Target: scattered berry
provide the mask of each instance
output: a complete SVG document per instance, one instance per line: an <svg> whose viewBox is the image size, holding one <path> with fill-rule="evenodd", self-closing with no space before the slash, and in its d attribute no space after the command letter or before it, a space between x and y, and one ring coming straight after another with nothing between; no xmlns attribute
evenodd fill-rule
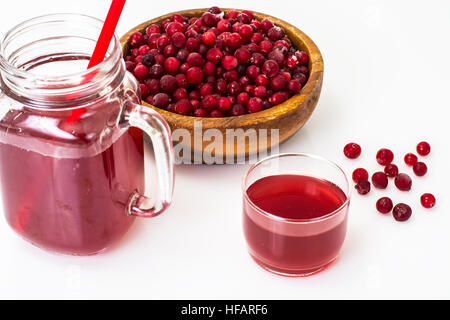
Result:
<svg viewBox="0 0 450 320"><path fill-rule="evenodd" d="M386 166L391 163L394 159L394 155L392 151L388 149L380 149L377 154L376 157L378 163L383 166Z"/></svg>
<svg viewBox="0 0 450 320"><path fill-rule="evenodd" d="M362 180L367 180L369 179L369 175L366 169L362 168L355 169L352 175L352 178L355 183L357 183Z"/></svg>
<svg viewBox="0 0 450 320"><path fill-rule="evenodd" d="M388 179L387 175L383 172L377 172L373 174L372 179L372 183L374 186L375 187L379 189L386 189L388 185Z"/></svg>
<svg viewBox="0 0 450 320"><path fill-rule="evenodd" d="M420 177L425 175L427 173L428 169L426 164L422 162L418 162L414 164L413 169L414 173L418 176Z"/></svg>
<svg viewBox="0 0 450 320"><path fill-rule="evenodd" d="M411 207L406 204L402 203L400 203L395 206L393 210L393 215L396 221L403 222L409 220L412 214L412 210Z"/></svg>
<svg viewBox="0 0 450 320"><path fill-rule="evenodd" d="M423 207L429 209L434 207L436 203L436 199L434 195L430 193L426 193L421 196L421 203Z"/></svg>
<svg viewBox="0 0 450 320"><path fill-rule="evenodd" d="M430 144L424 141L418 144L416 150L417 148L417 153L422 156L425 156L429 154L431 150Z"/></svg>
<svg viewBox="0 0 450 320"><path fill-rule="evenodd" d="M376 207L379 212L383 214L386 214L391 212L393 208L393 203L391 199L387 197L383 197L378 200L376 204Z"/></svg>
<svg viewBox="0 0 450 320"><path fill-rule="evenodd" d="M361 153L361 148L358 144L354 143L348 143L344 148L344 153L347 158L351 159L355 159L359 157Z"/></svg>
<svg viewBox="0 0 450 320"><path fill-rule="evenodd" d="M394 178L399 174L399 170L397 166L397 165L391 163L385 167L384 171L388 177Z"/></svg>
<svg viewBox="0 0 450 320"><path fill-rule="evenodd" d="M409 166L412 166L417 163L418 159L419 158L415 155L411 153L409 153L405 155L404 159L405 163Z"/></svg>
<svg viewBox="0 0 450 320"><path fill-rule="evenodd" d="M358 192L359 194L364 195L368 194L369 193L371 189L371 185L369 181L365 180L361 180L356 184L355 188Z"/></svg>
<svg viewBox="0 0 450 320"><path fill-rule="evenodd" d="M395 179L395 184L398 189L402 191L408 191L411 189L412 185L412 181L409 175L402 173L401 172Z"/></svg>

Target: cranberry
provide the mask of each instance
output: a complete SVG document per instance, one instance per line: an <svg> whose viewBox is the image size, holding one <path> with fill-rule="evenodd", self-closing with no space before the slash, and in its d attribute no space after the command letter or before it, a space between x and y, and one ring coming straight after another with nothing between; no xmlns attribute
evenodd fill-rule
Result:
<svg viewBox="0 0 450 320"><path fill-rule="evenodd" d="M267 94L267 90L265 86L257 86L254 90L254 96L260 98L265 98Z"/></svg>
<svg viewBox="0 0 450 320"><path fill-rule="evenodd" d="M189 51L193 52L197 50L198 50L200 44L198 40L194 38L188 38L186 42L186 47Z"/></svg>
<svg viewBox="0 0 450 320"><path fill-rule="evenodd" d="M371 185L369 181L365 180L361 180L356 184L355 188L359 194L364 195L368 194L369 193L371 189Z"/></svg>
<svg viewBox="0 0 450 320"><path fill-rule="evenodd" d="M241 35L235 32L234 34L233 32L227 40L227 45L232 48L236 49L240 47L243 41Z"/></svg>
<svg viewBox="0 0 450 320"><path fill-rule="evenodd" d="M149 36L150 36L155 33L161 33L161 29L159 25L155 24L151 24L153 25L148 26L146 30L146 34Z"/></svg>
<svg viewBox="0 0 450 320"><path fill-rule="evenodd" d="M406 174L402 173L398 175L397 176L395 179L395 184L398 189L402 191L408 191L411 189L412 185L412 181L410 177Z"/></svg>
<svg viewBox="0 0 450 320"><path fill-rule="evenodd" d="M190 53L187 58L187 63L188 63L190 67L200 67L204 65L205 61L205 59L199 53L193 52L194 53Z"/></svg>
<svg viewBox="0 0 450 320"><path fill-rule="evenodd" d="M393 210L393 215L396 221L403 222L409 220L412 214L412 210L411 207L406 204L402 203L400 203L395 206Z"/></svg>
<svg viewBox="0 0 450 320"><path fill-rule="evenodd" d="M405 155L404 159L405 163L409 166L413 166L418 161L418 157L415 155L411 153L409 153Z"/></svg>
<svg viewBox="0 0 450 320"><path fill-rule="evenodd" d="M186 37L184 34L180 32L177 32L173 34L171 38L172 39L172 43L175 47L180 48L184 47L186 43Z"/></svg>
<svg viewBox="0 0 450 320"><path fill-rule="evenodd" d="M237 18L238 21L244 24L248 24L252 21L251 20L250 16L243 12L239 14Z"/></svg>
<svg viewBox="0 0 450 320"><path fill-rule="evenodd" d="M255 52L257 53L253 53L251 59L250 58L250 63L257 66L262 66L265 60L265 58L261 53Z"/></svg>
<svg viewBox="0 0 450 320"><path fill-rule="evenodd" d="M179 32L183 33L185 31L184 28L183 24L179 22L172 22L167 25L166 32L170 37L176 33Z"/></svg>
<svg viewBox="0 0 450 320"><path fill-rule="evenodd" d="M286 96L282 93L280 92L276 92L270 97L269 102L273 105L278 105L286 101L287 100Z"/></svg>
<svg viewBox="0 0 450 320"><path fill-rule="evenodd" d="M162 35L156 42L157 48L161 50L162 50L171 43L171 42L170 38L166 35Z"/></svg>
<svg viewBox="0 0 450 320"><path fill-rule="evenodd" d="M223 53L217 48L213 48L209 49L206 56L207 60L215 64L219 63L222 59L223 57Z"/></svg>
<svg viewBox="0 0 450 320"><path fill-rule="evenodd" d="M388 164L392 163L393 159L394 159L394 155L392 151L388 149L380 149L377 154L376 157L378 163L383 166L387 166Z"/></svg>
<svg viewBox="0 0 450 320"><path fill-rule="evenodd" d="M212 7L211 7L208 11L213 14L218 14L222 13L222 11L219 7L215 6L214 6Z"/></svg>
<svg viewBox="0 0 450 320"><path fill-rule="evenodd" d="M198 67L193 67L188 70L187 71L187 79L189 83L194 84L200 84L204 79L204 75L202 70Z"/></svg>
<svg viewBox="0 0 450 320"><path fill-rule="evenodd" d="M224 114L219 110L213 110L212 112L211 110L210 117L213 118L220 118L224 116Z"/></svg>
<svg viewBox="0 0 450 320"><path fill-rule="evenodd" d="M207 117L208 114L207 113L204 109L198 108L200 109L196 109L194 113L194 116L197 117Z"/></svg>
<svg viewBox="0 0 450 320"><path fill-rule="evenodd" d="M170 102L169 96L165 93L157 93L153 98L153 105L159 108L166 108L169 104L169 100Z"/></svg>
<svg viewBox="0 0 450 320"><path fill-rule="evenodd" d="M261 111L263 108L262 100L260 98L254 97L248 101L247 108L250 113L253 113Z"/></svg>
<svg viewBox="0 0 450 320"><path fill-rule="evenodd" d="M238 31L241 37L245 40L247 40L251 38L253 34L253 30L251 26L247 24L241 25Z"/></svg>
<svg viewBox="0 0 450 320"><path fill-rule="evenodd" d="M385 167L384 171L388 177L390 177L394 178L398 175L399 171L398 167L394 164L391 163Z"/></svg>
<svg viewBox="0 0 450 320"><path fill-rule="evenodd" d="M430 193L426 193L422 195L420 200L423 207L429 209L434 207L436 203L436 199L434 195Z"/></svg>
<svg viewBox="0 0 450 320"><path fill-rule="evenodd" d="M259 48L261 53L266 54L267 54L272 50L273 46L272 42L268 40L264 40L259 43Z"/></svg>
<svg viewBox="0 0 450 320"><path fill-rule="evenodd" d="M275 91L279 91L285 88L287 83L285 78L281 75L277 75L270 80L270 87Z"/></svg>
<svg viewBox="0 0 450 320"><path fill-rule="evenodd" d="M168 44L164 49L164 56L167 57L175 57L177 55L178 51L177 47L171 44Z"/></svg>
<svg viewBox="0 0 450 320"><path fill-rule="evenodd" d="M233 81L227 86L227 90L229 94L234 96L238 95L241 91L241 87L239 83L237 81Z"/></svg>
<svg viewBox="0 0 450 320"><path fill-rule="evenodd" d="M183 23L187 20L181 15L179 14L174 14L171 19L172 22L176 22Z"/></svg>
<svg viewBox="0 0 450 320"><path fill-rule="evenodd" d="M226 70L230 70L235 69L238 65L238 60L233 56L224 56L222 60L222 65Z"/></svg>
<svg viewBox="0 0 450 320"><path fill-rule="evenodd" d="M418 144L416 150L417 148L417 153L422 156L425 156L429 154L431 150L431 148L430 144L424 141Z"/></svg>
<svg viewBox="0 0 450 320"><path fill-rule="evenodd" d="M238 104L234 104L230 111L230 115L233 116L241 116L246 114L247 112L246 108L242 105Z"/></svg>
<svg viewBox="0 0 450 320"><path fill-rule="evenodd" d="M274 28L274 24L271 20L267 19L263 19L261 22L261 28L264 32L268 32L273 26Z"/></svg>
<svg viewBox="0 0 450 320"><path fill-rule="evenodd" d="M237 103L240 104L245 105L249 102L250 98L249 94L245 92L240 93L237 97Z"/></svg>
<svg viewBox="0 0 450 320"><path fill-rule="evenodd" d="M267 77L271 78L277 75L279 71L279 67L277 63L275 61L271 60L268 60L263 64L262 71Z"/></svg>
<svg viewBox="0 0 450 320"><path fill-rule="evenodd" d="M139 47L144 44L145 40L144 36L143 34L139 32L136 32L132 34L129 39L129 42L132 48L133 46L134 48Z"/></svg>
<svg viewBox="0 0 450 320"><path fill-rule="evenodd" d="M143 55L141 56L148 54L150 50L150 47L148 45L144 45L140 47L138 51L139 55Z"/></svg>
<svg viewBox="0 0 450 320"><path fill-rule="evenodd" d="M247 68L246 73L249 78L254 79L260 75L260 68L254 65L252 65Z"/></svg>
<svg viewBox="0 0 450 320"><path fill-rule="evenodd" d="M214 110L217 106L217 99L212 95L208 95L210 96L206 96L202 101L202 104L204 108L208 111L210 111Z"/></svg>
<svg viewBox="0 0 450 320"><path fill-rule="evenodd" d="M145 66L141 64L140 64L138 65L137 65L133 72L135 77L139 80L143 80L147 78L149 74L149 69Z"/></svg>
<svg viewBox="0 0 450 320"><path fill-rule="evenodd" d="M217 19L215 15L209 12L205 12L202 16L202 18L201 19L204 24L209 27L213 27L217 26Z"/></svg>
<svg viewBox="0 0 450 320"><path fill-rule="evenodd" d="M252 43L258 44L265 39L264 38L264 37L262 33L261 33L258 32L253 34L251 39Z"/></svg>
<svg viewBox="0 0 450 320"><path fill-rule="evenodd" d="M229 98L225 97L221 97L218 102L218 108L223 112L227 112L232 106L232 104Z"/></svg>
<svg viewBox="0 0 450 320"><path fill-rule="evenodd" d="M308 63L309 61L309 56L306 52L302 51L300 51L296 53L296 55L298 59L300 64L303 65Z"/></svg>
<svg viewBox="0 0 450 320"><path fill-rule="evenodd" d="M150 54L147 54L142 57L141 62L142 64L149 68L151 68L155 60L154 56Z"/></svg>
<svg viewBox="0 0 450 320"><path fill-rule="evenodd" d="M268 77L263 74L261 74L257 76L254 81L256 86L262 86L267 87L269 85L269 81Z"/></svg>
<svg viewBox="0 0 450 320"><path fill-rule="evenodd" d="M357 183L362 180L367 180L369 179L369 175L366 169L362 168L355 169L352 175L352 178L355 183Z"/></svg>
<svg viewBox="0 0 450 320"><path fill-rule="evenodd" d="M418 176L423 176L427 173L428 169L425 163L421 162L418 162L414 164L413 169L414 173Z"/></svg>
<svg viewBox="0 0 450 320"><path fill-rule="evenodd" d="M215 44L216 40L216 36L214 32L210 31L206 32L202 35L202 41L205 45L209 46L213 46Z"/></svg>
<svg viewBox="0 0 450 320"><path fill-rule="evenodd" d="M171 75L173 75L177 74L178 71L181 63L180 62L177 58L172 57L168 57L164 63L164 67L167 73Z"/></svg>
<svg viewBox="0 0 450 320"><path fill-rule="evenodd" d="M393 208L393 203L391 199L387 197L383 197L378 200L376 204L376 207L379 212L383 214L387 214L391 212Z"/></svg>
<svg viewBox="0 0 450 320"><path fill-rule="evenodd" d="M126 63L126 67L127 71L132 72L133 72L136 67L136 64L134 62L128 61Z"/></svg>
<svg viewBox="0 0 450 320"><path fill-rule="evenodd" d="M294 95L296 95L300 93L302 86L299 81L295 80L290 80L287 85L287 88L290 93Z"/></svg>
<svg viewBox="0 0 450 320"><path fill-rule="evenodd" d="M161 77L164 73L164 68L162 65L158 64L154 64L150 69L149 71L149 75L151 78L155 78L157 79Z"/></svg>
<svg viewBox="0 0 450 320"><path fill-rule="evenodd" d="M285 62L285 58L283 53L279 50L276 49L272 51L268 54L268 59L277 62L277 64L281 67L283 66Z"/></svg>
<svg viewBox="0 0 450 320"><path fill-rule="evenodd" d="M240 48L236 50L235 55L235 56L240 64L245 64L250 60L252 56L247 48Z"/></svg>
<svg viewBox="0 0 450 320"><path fill-rule="evenodd" d="M219 22L217 25L217 29L222 33L227 31L230 30L231 26L231 24L228 19L224 19L220 21Z"/></svg>
<svg viewBox="0 0 450 320"><path fill-rule="evenodd" d="M286 65L291 69L293 69L297 67L299 63L298 59L296 55L290 55L286 61Z"/></svg>
<svg viewBox="0 0 450 320"><path fill-rule="evenodd" d="M206 76L213 76L217 73L216 72L217 69L215 64L209 61L208 62L207 61L203 67L203 70Z"/></svg>
<svg viewBox="0 0 450 320"><path fill-rule="evenodd" d="M351 159L355 159L359 157L362 151L361 146L356 143L348 143L344 148L344 154L347 158Z"/></svg>
<svg viewBox="0 0 450 320"><path fill-rule="evenodd" d="M284 33L285 34L283 29L279 27L275 26L268 30L267 34L270 39L274 41L279 40L284 37Z"/></svg>
<svg viewBox="0 0 450 320"><path fill-rule="evenodd" d="M142 99L146 99L144 98L148 97L149 93L150 93L148 87L144 84L140 84L139 87L141 94Z"/></svg>
<svg viewBox="0 0 450 320"><path fill-rule="evenodd" d="M387 175L383 172L377 172L373 174L372 179L372 183L376 188L381 189L386 189L388 185L388 180Z"/></svg>
<svg viewBox="0 0 450 320"><path fill-rule="evenodd" d="M181 100L186 99L188 98L188 94L185 88L179 88L174 92L173 96L176 101L180 101Z"/></svg>
<svg viewBox="0 0 450 320"><path fill-rule="evenodd" d="M186 115L190 114L191 110L192 110L192 106L189 100L185 99L178 101L175 105L175 110L177 113Z"/></svg>
<svg viewBox="0 0 450 320"><path fill-rule="evenodd" d="M298 81L303 85L305 85L307 83L307 79L306 75L305 75L301 73L296 73L298 74L294 74L293 79Z"/></svg>
<svg viewBox="0 0 450 320"><path fill-rule="evenodd" d="M156 93L160 92L160 81L157 79L150 79L146 81L146 84L151 94L158 94Z"/></svg>

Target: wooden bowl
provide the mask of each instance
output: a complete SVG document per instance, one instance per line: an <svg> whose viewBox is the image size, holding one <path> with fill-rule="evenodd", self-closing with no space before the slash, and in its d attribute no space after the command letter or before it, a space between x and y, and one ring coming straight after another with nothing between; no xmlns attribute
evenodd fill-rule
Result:
<svg viewBox="0 0 450 320"><path fill-rule="evenodd" d="M255 17L259 20L269 18L285 30L286 34L297 48L308 53L310 57L309 67L310 71L309 79L303 88L300 94L291 98L284 103L263 111L236 117L218 118L199 118L177 114L149 105L143 101L143 105L153 108L165 118L173 131L177 129L187 129L190 133L191 141L181 141L182 147L192 152L189 157L193 158L196 153L201 155L207 146L211 145L211 141L203 141L203 133L209 129L218 129L225 136L227 129L241 129L245 131L249 129L256 129L259 140L261 129L267 129L268 134L267 141L262 136L261 143L248 143L247 138L243 149L242 145L238 148L237 140L227 142L227 138L223 139L223 146L222 150L215 149L213 153L217 158L229 156L239 157L252 155L260 152L264 152L276 146L277 141L272 141L270 134L271 129L279 129L279 143L284 142L302 128L310 117L318 102L322 88L324 67L322 56L317 46L307 35L297 28L282 20L262 13L253 12ZM209 9L192 9L167 14L145 22L134 28L124 35L121 39L124 55L130 50L128 40L131 34L137 31L144 32L149 25L162 22L176 13L189 17L198 17ZM202 121L202 134L194 135L194 121ZM239 9L222 9L226 12ZM235 152L231 155L229 154L231 150Z"/></svg>

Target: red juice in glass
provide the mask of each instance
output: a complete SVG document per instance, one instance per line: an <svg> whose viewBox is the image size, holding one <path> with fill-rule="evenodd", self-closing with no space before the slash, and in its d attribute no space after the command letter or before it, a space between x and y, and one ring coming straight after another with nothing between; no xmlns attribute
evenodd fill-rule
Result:
<svg viewBox="0 0 450 320"><path fill-rule="evenodd" d="M347 226L348 197L341 187L334 183L315 175L306 175L307 170L300 174L282 173L296 170L280 170L280 167L288 167L295 164L295 160L306 167L307 162L317 161L320 165L311 169L314 173L316 170L326 173L325 168L318 170L317 167L328 165L331 173L335 169L335 174L339 172L332 164L318 158L309 158L305 155L283 155L279 158L275 157L265 160L251 169L246 179L244 202L244 215L243 220L244 232L250 254L257 263L266 269L275 273L288 276L301 276L313 274L323 269L336 259L339 254L345 238ZM264 167L265 162L278 161L273 173L280 174L266 175L272 170ZM342 172L344 184L346 179Z"/></svg>

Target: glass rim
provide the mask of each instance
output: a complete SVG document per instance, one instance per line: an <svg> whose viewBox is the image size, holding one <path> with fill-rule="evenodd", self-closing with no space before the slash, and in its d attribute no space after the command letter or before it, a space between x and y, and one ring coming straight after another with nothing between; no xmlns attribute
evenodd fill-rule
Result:
<svg viewBox="0 0 450 320"><path fill-rule="evenodd" d="M296 224L304 224L320 222L328 220L342 212L344 212L344 208L348 206L351 198L350 185L350 181L344 170L334 162L323 157L305 153L282 153L265 158L252 165L247 171L243 179L242 189L245 201L247 201L257 213L263 215L270 219L285 223ZM283 218L275 215L262 209L253 202L248 196L246 187L248 178L252 171L265 162L279 158L284 158L287 157L297 157L308 158L324 162L338 170L344 177L345 181L347 184L347 190L343 190L346 196L346 201L337 209L323 216L309 219L295 219Z"/></svg>
<svg viewBox="0 0 450 320"><path fill-rule="evenodd" d="M3 79L6 86L11 87L11 91L19 93L19 96L27 96L20 90L24 87L23 83L32 87L26 92L30 92L30 100L37 100L31 95L35 92L34 96L43 94L56 97L55 103L61 97L73 94L85 97L100 90L105 80L117 76L119 69L124 68L121 63L122 53L120 42L115 32L107 52L104 60L97 65L91 68L77 72L55 76L55 75L40 74L26 71L13 64L10 57L6 55L8 46L14 41L28 32L34 30L39 30L40 27L45 28L46 25L54 23L81 25L80 29L89 29L96 30L100 33L104 23L103 21L97 18L87 15L75 13L55 13L40 16L27 20L14 26L0 38L0 67ZM45 102L45 107L37 105L32 105L26 106L29 108L48 112L53 111L62 111L78 109L84 107L79 105L63 106L55 108L48 108L49 101L45 100L44 102L40 101L41 104ZM82 37L96 43L98 39ZM83 79L93 79L85 84ZM92 53L86 53L92 55Z"/></svg>

